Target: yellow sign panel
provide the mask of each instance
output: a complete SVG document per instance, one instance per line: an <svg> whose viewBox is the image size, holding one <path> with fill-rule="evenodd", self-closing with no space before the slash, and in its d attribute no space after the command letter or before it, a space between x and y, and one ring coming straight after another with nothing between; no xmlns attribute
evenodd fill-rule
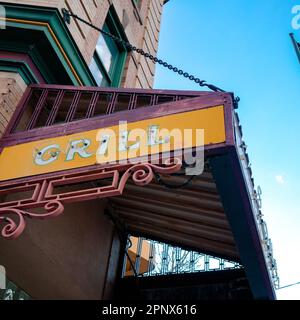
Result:
<svg viewBox="0 0 300 320"><path fill-rule="evenodd" d="M225 142L225 132L224 109L223 105L204 109L175 114L129 123L122 122L118 125L107 128L97 129L59 137L45 139L4 148L0 156L0 181L76 168L97 164L112 163L158 153Z"/></svg>

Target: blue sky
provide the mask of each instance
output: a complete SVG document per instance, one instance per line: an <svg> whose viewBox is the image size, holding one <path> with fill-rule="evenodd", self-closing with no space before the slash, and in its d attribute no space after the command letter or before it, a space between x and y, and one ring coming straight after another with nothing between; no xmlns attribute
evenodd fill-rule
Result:
<svg viewBox="0 0 300 320"><path fill-rule="evenodd" d="M232 91L241 98L238 111L243 128L244 138L247 145L256 184L261 186L263 193L263 213L268 225L269 234L272 240L282 286L300 281L300 257L299 253L300 237L300 205L298 201L300 196L300 171L298 167L300 163L299 141L300 137L300 67L288 33L293 32L300 43L300 30L293 30L291 24L293 6L300 5L300 0L212 0L208 1L190 0L171 0L165 5L162 23L158 56L183 69L228 91ZM198 90L197 85L163 68L158 65L155 82L155 88L168 89ZM293 287L276 291L278 299L300 299L300 284Z"/></svg>

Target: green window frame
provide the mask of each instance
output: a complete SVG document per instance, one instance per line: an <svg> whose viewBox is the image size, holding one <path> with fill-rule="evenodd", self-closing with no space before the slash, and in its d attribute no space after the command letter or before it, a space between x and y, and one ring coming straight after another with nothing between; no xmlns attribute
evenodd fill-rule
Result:
<svg viewBox="0 0 300 320"><path fill-rule="evenodd" d="M133 5L137 11L138 13L141 7L141 2L143 1L139 0L132 0Z"/></svg>
<svg viewBox="0 0 300 320"><path fill-rule="evenodd" d="M116 42L109 37L100 33L95 50L95 51L90 64L90 69L98 86L107 87L119 87L121 83L122 75L124 68L127 55L127 51L125 46ZM102 28L103 30L119 37L126 41L127 41L122 25L119 21L117 16L112 7L108 13L108 14L104 24Z"/></svg>

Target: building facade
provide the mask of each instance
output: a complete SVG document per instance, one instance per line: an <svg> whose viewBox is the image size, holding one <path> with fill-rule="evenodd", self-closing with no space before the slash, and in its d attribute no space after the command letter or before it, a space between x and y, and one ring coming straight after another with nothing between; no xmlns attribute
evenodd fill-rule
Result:
<svg viewBox="0 0 300 320"><path fill-rule="evenodd" d="M159 33L163 7L163 0L127 0L123 1L115 0L91 0L79 1L75 0L25 1L10 1L0 2L1 9L0 68L0 137L4 133L28 85L35 84L49 84L83 86L119 87L152 89L155 70L154 64L135 52L130 52L123 46L102 35L97 31L74 19L68 25L63 21L62 8L66 9L100 28L111 33L156 56L158 47ZM8 275L20 286L32 292L28 285L17 280L8 269ZM55 289L52 294L32 293L36 297L55 297ZM84 297L78 287L69 297ZM109 252L112 234L104 246ZM102 298L99 292L95 297ZM99 229L107 228L107 224ZM91 292L89 298L94 296Z"/></svg>
<svg viewBox="0 0 300 320"><path fill-rule="evenodd" d="M124 46L122 41L115 41L76 19L71 18L69 23L63 19L62 8L156 57L163 6L168 1L158 0L56 0L46 1L30 0L1 2L0 57L0 264L5 267L10 289L3 294L3 298L12 297L42 299L122 299L139 297L146 299L164 298L235 299L275 299L275 287L278 282L276 263L261 210L261 191L255 186L233 94L227 92L152 90L156 64ZM166 133L162 138L158 129L179 130L179 141ZM137 129L147 134L133 143L128 137ZM186 146L182 146L184 132L187 128L194 130ZM116 154L109 154L112 142L117 141ZM199 129L206 132L198 142L195 133ZM128 122L128 127L121 129L120 122Z"/></svg>
<svg viewBox="0 0 300 320"><path fill-rule="evenodd" d="M95 0L79 1L75 0L57 1L11 1L0 2L4 9L5 17L0 18L6 23L1 30L0 67L0 102L1 106L0 131L1 136L27 86L32 83L40 83L94 86L101 86L135 88L151 88L153 84L155 65L134 52L127 52L126 48L111 41L108 37L104 38L99 32L73 19L68 26L63 22L61 11L64 8L101 28L114 34L149 53L156 55L158 45L160 25L163 7L163 0L127 0L123 1Z"/></svg>

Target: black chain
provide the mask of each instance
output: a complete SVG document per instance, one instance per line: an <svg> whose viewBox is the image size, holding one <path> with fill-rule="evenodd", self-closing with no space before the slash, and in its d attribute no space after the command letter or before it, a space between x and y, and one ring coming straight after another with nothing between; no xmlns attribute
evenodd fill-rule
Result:
<svg viewBox="0 0 300 320"><path fill-rule="evenodd" d="M218 92L226 92L214 85L208 83L204 80L200 80L200 79L166 62L141 49L134 46L128 42L116 36L97 27L91 23L72 13L66 9L62 9L63 18L66 23L70 24L70 18L72 17L80 21L94 29L111 38L118 43L123 45L130 51L134 51L142 55L155 63L157 63L170 70L196 83L201 87L207 87L213 91Z"/></svg>

